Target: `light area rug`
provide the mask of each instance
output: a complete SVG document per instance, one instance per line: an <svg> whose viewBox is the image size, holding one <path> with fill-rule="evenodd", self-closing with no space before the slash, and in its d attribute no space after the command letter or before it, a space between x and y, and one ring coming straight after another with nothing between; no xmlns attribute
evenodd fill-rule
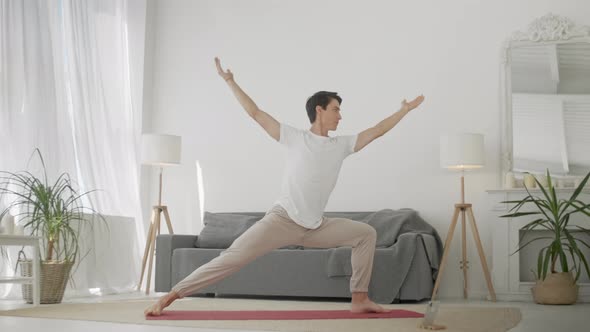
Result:
<svg viewBox="0 0 590 332"><path fill-rule="evenodd" d="M417 327L422 318L364 319L305 320L249 321L180 321L146 320L143 313L144 309L155 301L130 301L124 301L97 303L76 303L49 305L24 309L0 311L0 316L10 316L93 321L168 326L269 331L351 332L396 331L400 332L413 331L427 331ZM501 332L506 331L517 325L521 319L521 311L517 308L469 306L462 306L441 303L435 323L446 326L448 332L460 331L479 332ZM173 310L336 310L348 309L350 304L342 302L326 302L252 299L212 298L187 298L174 302L168 309ZM396 304L383 306L390 309L402 309L425 313L426 303L419 304Z"/></svg>

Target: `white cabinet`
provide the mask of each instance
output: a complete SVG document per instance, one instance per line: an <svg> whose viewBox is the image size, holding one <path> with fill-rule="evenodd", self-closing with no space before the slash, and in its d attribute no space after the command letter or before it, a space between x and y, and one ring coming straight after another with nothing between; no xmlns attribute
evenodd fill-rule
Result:
<svg viewBox="0 0 590 332"><path fill-rule="evenodd" d="M503 201L520 200L528 194L524 189L507 189L505 190L488 190L489 205L492 211L493 220L490 221L492 226L492 277L498 300L507 301L532 301L531 287L534 283L529 275L525 275L528 271L523 269L521 265L525 264L533 266L536 262L538 252L534 249L533 252L524 250L514 253L519 248L519 231L536 216L527 216L516 218L500 218L500 216L510 213L509 210L514 204L499 203ZM580 285L578 302L590 302L590 285L587 281L585 270L583 269L579 284ZM572 228L578 225L590 228L590 217L577 212L569 223ZM568 198L573 194L573 189L556 189L558 198ZM590 190L585 189L578 198L585 203L590 202ZM542 196L542 192L538 189L530 192L535 196ZM523 208L519 211L534 211L534 210ZM531 232L530 236L538 236ZM588 260L590 255L586 254Z"/></svg>

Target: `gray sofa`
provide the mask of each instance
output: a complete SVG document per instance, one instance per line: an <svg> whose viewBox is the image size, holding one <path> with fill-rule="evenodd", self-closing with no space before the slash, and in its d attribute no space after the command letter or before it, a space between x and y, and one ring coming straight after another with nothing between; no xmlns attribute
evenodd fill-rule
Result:
<svg viewBox="0 0 590 332"><path fill-rule="evenodd" d="M371 212L327 212L326 217L342 217L370 224L377 230L377 240L369 296L378 303L390 303L402 300L421 300L430 298L442 254L442 243L435 229L420 217L416 211L409 209L392 210L387 209ZM234 274L219 282L203 289L195 294L285 296L322 297L337 297L350 298L349 283L352 269L350 265L351 247L320 249L295 246L290 246L275 250L257 259ZM204 216L204 227L199 235L161 235L157 236L156 253L155 289L158 292L167 292L177 283L197 268L215 258L249 227L264 216L263 212L245 213L212 213L206 212Z"/></svg>

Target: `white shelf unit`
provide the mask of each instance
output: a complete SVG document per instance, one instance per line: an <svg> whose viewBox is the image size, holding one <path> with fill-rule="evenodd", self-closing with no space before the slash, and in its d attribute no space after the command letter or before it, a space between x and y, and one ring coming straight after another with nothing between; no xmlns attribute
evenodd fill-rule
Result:
<svg viewBox="0 0 590 332"><path fill-rule="evenodd" d="M39 237L19 235L0 235L0 246L29 246L33 247L33 277L22 277L18 276L10 277L0 277L0 283L10 283L31 284L33 287L33 305L37 307L40 303L40 262L38 253L39 251Z"/></svg>

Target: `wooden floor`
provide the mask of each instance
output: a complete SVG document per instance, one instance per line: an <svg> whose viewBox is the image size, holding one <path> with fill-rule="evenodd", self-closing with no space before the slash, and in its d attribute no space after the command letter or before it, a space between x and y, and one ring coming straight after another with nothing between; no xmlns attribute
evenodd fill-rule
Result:
<svg viewBox="0 0 590 332"><path fill-rule="evenodd" d="M543 332L564 331L573 332L577 331L584 332L590 331L590 303L582 303L571 306L552 306L540 305L530 302L492 302L475 300L449 299L440 298L442 303L452 303L477 306L508 306L520 308L523 315L522 321L510 332ZM0 317L0 331L20 332L29 331L57 332L70 331L99 332L107 331L122 332L172 332L189 331L189 328L107 323L83 321L9 317ZM64 302L76 303L81 302L83 303L133 299L149 299L142 292L118 295L98 296L84 298L72 299ZM0 310L6 310L31 307L22 301L0 300ZM190 331L206 332L237 331L242 330L198 329L191 327ZM153 298L163 294L154 294L149 297Z"/></svg>

